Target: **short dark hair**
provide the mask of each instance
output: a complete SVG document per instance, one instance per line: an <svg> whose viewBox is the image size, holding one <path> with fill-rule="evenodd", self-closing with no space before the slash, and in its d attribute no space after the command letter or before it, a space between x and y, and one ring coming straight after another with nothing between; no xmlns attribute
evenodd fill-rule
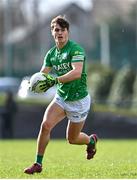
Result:
<svg viewBox="0 0 137 180"><path fill-rule="evenodd" d="M60 15L52 19L51 24L51 29L53 29L55 24L57 24L62 28L67 28L68 31L69 29L69 23L67 19L66 20L65 16Z"/></svg>

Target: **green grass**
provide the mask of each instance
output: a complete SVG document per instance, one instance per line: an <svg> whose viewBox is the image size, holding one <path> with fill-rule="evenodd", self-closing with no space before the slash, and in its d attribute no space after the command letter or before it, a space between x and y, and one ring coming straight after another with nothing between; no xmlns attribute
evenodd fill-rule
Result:
<svg viewBox="0 0 137 180"><path fill-rule="evenodd" d="M137 145L136 140L100 140L98 143L98 151L94 159L89 161L85 159L85 146L80 146L70 145L64 140L51 140L49 144L44 158L43 167L43 172L40 174L28 175L23 173L23 169L28 166L32 164L34 160L35 154L36 140L0 140L0 178L18 178L16 179L23 178L30 178L36 179L43 178L41 179L54 178L68 178L83 179L81 178L88 179L94 179L98 178L101 179L119 178L123 179L128 178L133 179L137 179Z"/></svg>

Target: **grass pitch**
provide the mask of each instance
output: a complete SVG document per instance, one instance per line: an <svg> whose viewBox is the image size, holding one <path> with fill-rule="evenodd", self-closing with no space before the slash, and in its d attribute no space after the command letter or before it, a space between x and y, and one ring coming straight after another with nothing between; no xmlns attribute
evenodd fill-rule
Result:
<svg viewBox="0 0 137 180"><path fill-rule="evenodd" d="M77 179L96 179L96 178L100 179L107 178L107 179L114 178L119 178L123 179L124 178L137 179L137 144L136 140L99 140L97 148L98 148L96 156L91 160L86 160L85 155L85 146L70 145L64 140L51 140L49 144L44 158L43 165L43 170L41 174L28 175L23 173L24 168L30 165L34 162L35 156L36 140L0 140L0 178L20 179L21 178L25 179L26 178L40 179L61 178L66 179L64 178Z"/></svg>

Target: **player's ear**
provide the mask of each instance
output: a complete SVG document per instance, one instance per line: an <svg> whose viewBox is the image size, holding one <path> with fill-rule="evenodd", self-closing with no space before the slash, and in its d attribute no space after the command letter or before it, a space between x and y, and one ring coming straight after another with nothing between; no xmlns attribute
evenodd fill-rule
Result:
<svg viewBox="0 0 137 180"><path fill-rule="evenodd" d="M51 33L53 37L53 31L51 29Z"/></svg>

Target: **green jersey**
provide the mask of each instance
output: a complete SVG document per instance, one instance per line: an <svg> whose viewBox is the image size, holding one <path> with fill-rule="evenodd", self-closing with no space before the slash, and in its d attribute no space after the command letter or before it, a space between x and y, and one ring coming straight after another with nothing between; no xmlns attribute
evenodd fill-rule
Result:
<svg viewBox="0 0 137 180"><path fill-rule="evenodd" d="M83 62L83 68L81 78L65 83L58 83L57 86L57 91L58 95L62 97L65 101L73 101L78 100L83 98L88 95L87 86L87 75L85 69L85 53L83 49L76 43L72 41L69 40L65 46L61 49L59 49L55 46L49 50L44 59L44 63L43 66L46 67L52 67L57 75L57 76L61 76L67 73L72 70L72 63L77 62Z"/></svg>

